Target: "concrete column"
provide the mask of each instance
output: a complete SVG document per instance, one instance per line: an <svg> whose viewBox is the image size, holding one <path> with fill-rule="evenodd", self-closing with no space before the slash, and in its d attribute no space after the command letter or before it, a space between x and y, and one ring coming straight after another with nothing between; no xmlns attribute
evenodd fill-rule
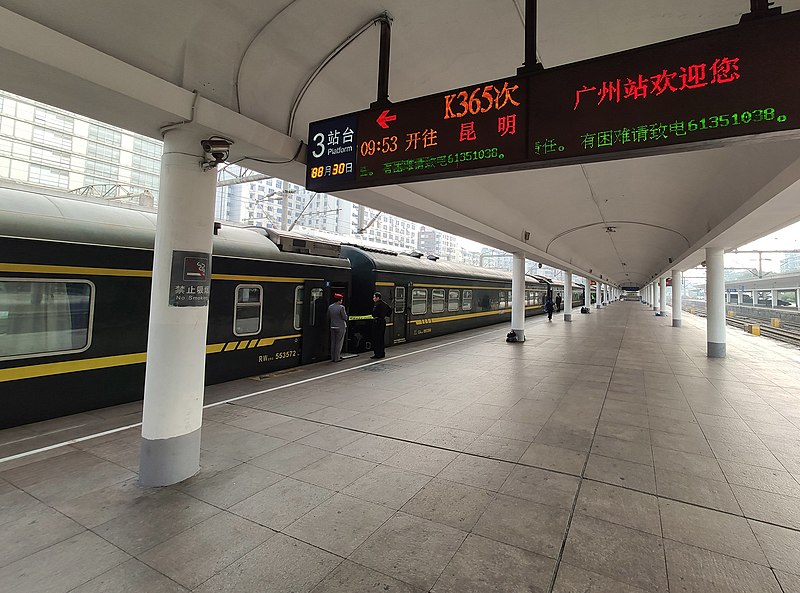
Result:
<svg viewBox="0 0 800 593"><path fill-rule="evenodd" d="M680 327L682 324L682 271L674 269L672 271L672 327Z"/></svg>
<svg viewBox="0 0 800 593"><path fill-rule="evenodd" d="M652 311L659 311L659 292L658 283L659 282L655 281L651 284L653 292Z"/></svg>
<svg viewBox="0 0 800 593"><path fill-rule="evenodd" d="M512 280L512 306L511 329L516 334L518 343L525 340L524 332L525 322L525 255L521 252L515 252L513 255Z"/></svg>
<svg viewBox="0 0 800 593"><path fill-rule="evenodd" d="M165 486L179 482L197 473L199 465L208 311L207 299L210 282L216 183L216 170L202 172L200 164L203 154L201 139L208 136L186 127L177 127L165 133L164 139L152 280L140 462L140 483L145 486Z"/></svg>
<svg viewBox="0 0 800 593"><path fill-rule="evenodd" d="M666 276L661 276L659 284L660 290L659 303L660 307L659 312L661 316L666 316Z"/></svg>
<svg viewBox="0 0 800 593"><path fill-rule="evenodd" d="M564 311L563 318L565 322L572 322L572 273L568 271L565 272Z"/></svg>
<svg viewBox="0 0 800 593"><path fill-rule="evenodd" d="M601 308L601 286L599 282L597 282L595 286L595 292L596 308L599 309Z"/></svg>
<svg viewBox="0 0 800 593"><path fill-rule="evenodd" d="M707 356L711 358L724 358L726 354L726 324L724 294L725 290L724 273L724 253L722 248L706 248L706 281L707 331Z"/></svg>
<svg viewBox="0 0 800 593"><path fill-rule="evenodd" d="M591 295L590 280L588 277L584 279L584 306L591 312Z"/></svg>

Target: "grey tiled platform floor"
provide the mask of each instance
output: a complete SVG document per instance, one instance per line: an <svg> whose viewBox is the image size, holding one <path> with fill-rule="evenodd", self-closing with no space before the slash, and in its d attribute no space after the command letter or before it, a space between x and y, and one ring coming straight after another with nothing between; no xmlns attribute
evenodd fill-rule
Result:
<svg viewBox="0 0 800 593"><path fill-rule="evenodd" d="M200 474L165 490L137 486L139 429L134 428L0 464L0 592L99 592L390 592L725 593L800 592L800 350L728 329L728 359L706 359L704 320L687 316L679 330L638 303L617 303L568 324L539 318L528 321L526 345L505 345L503 326L391 349L388 359L372 364L364 357L208 388L211 403L254 392L261 394L206 409ZM0 432L0 458L139 421L139 405L130 405Z"/></svg>

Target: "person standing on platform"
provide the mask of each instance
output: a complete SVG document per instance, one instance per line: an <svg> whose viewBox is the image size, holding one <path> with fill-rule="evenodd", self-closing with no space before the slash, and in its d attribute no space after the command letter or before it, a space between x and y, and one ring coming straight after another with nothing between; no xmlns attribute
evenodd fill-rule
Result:
<svg viewBox="0 0 800 593"><path fill-rule="evenodd" d="M328 308L328 315L330 322L331 350L331 362L339 362L341 359L341 353L347 329L347 324L348 316L345 308L342 303L343 299L343 295L337 293L333 295L335 300Z"/></svg>
<svg viewBox="0 0 800 593"><path fill-rule="evenodd" d="M555 298L556 312L560 312L562 307L562 298L561 293L557 294Z"/></svg>
<svg viewBox="0 0 800 593"><path fill-rule="evenodd" d="M390 307L382 300L382 295L378 292L374 292L373 299L374 304L372 314L375 321L374 325L373 344L374 355L370 358L377 359L385 358L385 336L386 318L390 316L392 312Z"/></svg>
<svg viewBox="0 0 800 593"><path fill-rule="evenodd" d="M554 309L554 303L552 297L552 293L548 291L546 298L544 306L545 312L547 313L549 321L552 321L552 317Z"/></svg>

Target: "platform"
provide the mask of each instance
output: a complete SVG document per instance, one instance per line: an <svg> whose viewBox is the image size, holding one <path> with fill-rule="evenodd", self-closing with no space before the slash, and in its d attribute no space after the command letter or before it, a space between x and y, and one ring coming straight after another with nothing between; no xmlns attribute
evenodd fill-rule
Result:
<svg viewBox="0 0 800 593"><path fill-rule="evenodd" d="M798 349L728 328L727 359L706 358L705 320L687 314L680 329L639 302L619 302L565 324L560 317L529 319L526 344L504 344L505 325L389 349L386 360L371 361L364 355L336 364L326 362L272 376L209 387L202 437L202 468L198 476L170 488L144 489L137 486L140 405L127 405L0 432L0 591L19 592L310 592L533 592L581 593L741 592L786 593L800 591L800 353Z"/></svg>

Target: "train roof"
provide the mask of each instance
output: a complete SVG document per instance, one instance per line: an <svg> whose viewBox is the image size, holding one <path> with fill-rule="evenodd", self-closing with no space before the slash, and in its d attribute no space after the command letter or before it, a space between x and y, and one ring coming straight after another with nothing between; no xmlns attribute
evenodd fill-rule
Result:
<svg viewBox="0 0 800 593"><path fill-rule="evenodd" d="M398 253L386 250L366 248L362 246L342 244L342 256L360 259L377 272L431 275L443 278L466 279L501 282L511 282L512 274L507 271L488 268L482 268L470 265L432 259L417 253ZM563 287L563 283L539 276L526 275L526 281ZM355 268L357 264L355 260L353 264Z"/></svg>
<svg viewBox="0 0 800 593"><path fill-rule="evenodd" d="M61 192L23 186L0 185L0 235L8 237L153 250L156 227L156 212L140 207L110 203L106 200L93 199ZM283 252L268 237L248 229L223 223L214 237L213 255L312 264L349 268L349 262L344 259Z"/></svg>

